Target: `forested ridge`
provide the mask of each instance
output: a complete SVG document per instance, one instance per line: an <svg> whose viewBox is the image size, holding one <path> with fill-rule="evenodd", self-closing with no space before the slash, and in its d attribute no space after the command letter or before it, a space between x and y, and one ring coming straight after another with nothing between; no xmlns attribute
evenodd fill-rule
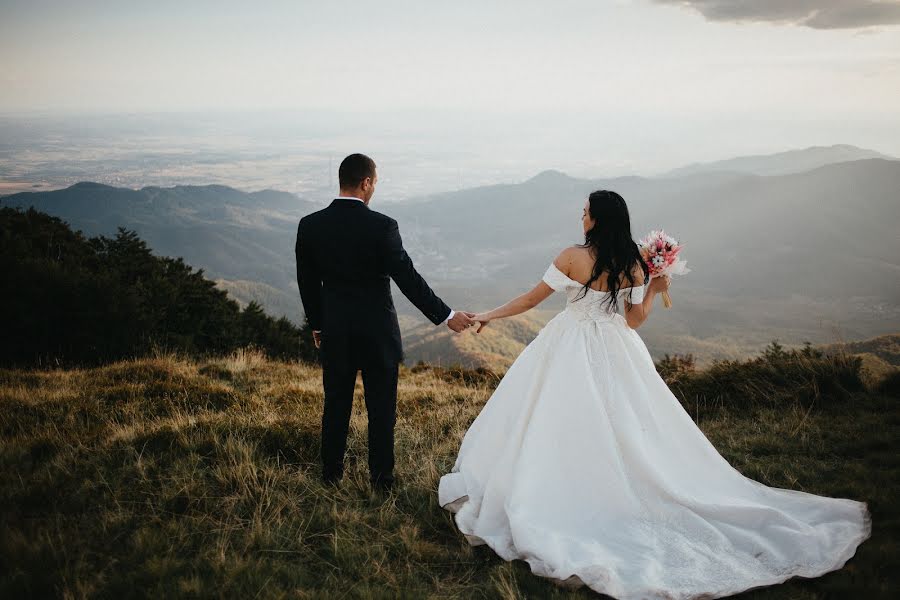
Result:
<svg viewBox="0 0 900 600"><path fill-rule="evenodd" d="M285 318L275 319L265 314L259 304L251 301L243 310L199 270L177 258L156 256L136 232L119 226L116 236L87 237L60 219L38 211L0 207L0 259L5 291L0 297L0 321L4 342L0 348L0 364L7 366L91 365L169 350L200 356L220 355L248 345L259 348L272 358L314 360L316 352L304 331Z"/></svg>

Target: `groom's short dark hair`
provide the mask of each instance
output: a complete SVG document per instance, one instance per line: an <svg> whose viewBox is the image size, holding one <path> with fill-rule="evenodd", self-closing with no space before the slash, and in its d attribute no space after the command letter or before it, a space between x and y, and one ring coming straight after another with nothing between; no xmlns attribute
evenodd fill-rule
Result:
<svg viewBox="0 0 900 600"><path fill-rule="evenodd" d="M369 157L363 154L356 153L348 156L341 163L339 169L339 184L342 189L353 189L358 187L366 177L375 178L376 163Z"/></svg>

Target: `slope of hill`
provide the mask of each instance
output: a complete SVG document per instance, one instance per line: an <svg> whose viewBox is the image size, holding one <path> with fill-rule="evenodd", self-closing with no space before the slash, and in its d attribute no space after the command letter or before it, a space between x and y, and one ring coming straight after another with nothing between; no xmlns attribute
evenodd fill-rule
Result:
<svg viewBox="0 0 900 600"><path fill-rule="evenodd" d="M239 352L229 357L198 361L171 356L114 363L99 368L41 371L0 369L0 557L0 598L152 597L303 598L597 598L583 590L567 591L533 575L525 561L505 562L484 546L471 547L436 500L439 477L451 470L465 432L488 400L498 380L483 373L430 368L401 369L396 431L398 489L387 498L369 492L365 409L360 389L353 405L344 482L338 489L322 486L318 468L322 402L321 371L308 365L267 360L256 353ZM869 502L874 517L873 535L842 570L812 580L798 579L761 591L769 599L881 598L900 585L897 538L900 534L900 404L893 397L861 391L851 362L783 357L703 371L675 373L684 407L720 454L743 474L766 485Z"/></svg>
<svg viewBox="0 0 900 600"><path fill-rule="evenodd" d="M63 221L30 208L24 211L0 206L0 270L11 293L0 294L0 325L4 342L0 347L0 365L89 365L134 356L143 356L163 348L201 355L229 352L252 343L274 356L287 358L296 357L309 343L300 328L283 318L277 320L266 315L254 301L242 307L182 260L156 256L134 232L121 228L113 239L102 236L87 238L79 231L74 231Z"/></svg>
<svg viewBox="0 0 900 600"><path fill-rule="evenodd" d="M525 314L491 323L477 335L472 331L455 334L445 327L436 327L429 323L404 331L403 336L407 365L421 361L429 364L453 366L459 365L468 368L486 368L496 371L504 371L535 336L552 315L552 313L533 311Z"/></svg>
<svg viewBox="0 0 900 600"><path fill-rule="evenodd" d="M870 387L874 387L887 378L900 372L900 334L894 333L863 340L848 341L825 345L820 348L827 354L832 355L846 353L858 356L862 360L861 375L866 384Z"/></svg>
<svg viewBox="0 0 900 600"><path fill-rule="evenodd" d="M34 208L61 218L89 235L111 235L120 226L135 230L158 255L183 258L188 263L203 268L211 278L260 281L288 293L296 291L296 271L293 265L293 247L297 223L302 216L320 207L287 193L270 190L249 193L218 185L198 186L177 186L170 188L146 187L139 190L117 188L83 181L63 190L19 193L0 198L0 206Z"/></svg>
<svg viewBox="0 0 900 600"><path fill-rule="evenodd" d="M276 317L285 317L295 323L301 323L303 318L302 307L299 294L289 294L268 284L256 281L216 279L215 283L218 288L223 290L243 308L251 302L255 302L260 305L266 307L266 312Z"/></svg>
<svg viewBox="0 0 900 600"><path fill-rule="evenodd" d="M868 339L842 342L822 346L822 350L829 354L840 352L855 354L871 354L878 357L893 366L900 367L900 334L893 333Z"/></svg>
<svg viewBox="0 0 900 600"><path fill-rule="evenodd" d="M873 150L869 150L846 144L839 144L825 147L818 146L766 155L745 156L706 163L695 163L666 172L658 177L673 178L700 173L723 172L734 172L759 175L781 175L806 171L830 164L873 158L893 160L898 159Z"/></svg>

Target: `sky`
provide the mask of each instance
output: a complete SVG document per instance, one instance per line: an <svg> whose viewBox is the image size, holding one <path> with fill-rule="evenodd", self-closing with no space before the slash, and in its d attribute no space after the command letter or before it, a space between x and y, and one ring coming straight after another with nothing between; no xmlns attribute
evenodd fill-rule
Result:
<svg viewBox="0 0 900 600"><path fill-rule="evenodd" d="M341 114L394 122L401 120L452 136L461 122L483 124L493 138L531 139L581 152L600 145L608 149L607 169L643 170L745 154L775 152L803 146L852 143L900 157L900 3L865 0L674 0L356 1L98 1L0 0L0 114L36 112L292 111L298 113L324 111L338 122Z"/></svg>

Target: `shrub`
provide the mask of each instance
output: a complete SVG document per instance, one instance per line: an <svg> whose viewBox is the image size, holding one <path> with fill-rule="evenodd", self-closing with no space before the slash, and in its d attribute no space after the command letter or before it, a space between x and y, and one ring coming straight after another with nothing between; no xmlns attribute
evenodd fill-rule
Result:
<svg viewBox="0 0 900 600"><path fill-rule="evenodd" d="M776 340L770 343L759 357L744 361L714 361L710 368L695 372L687 359L665 358L657 367L672 391L688 407L702 401L706 406L737 407L776 407L799 403L805 406L814 402L823 407L847 402L853 393L864 389L860 374L861 358L846 354L826 355L807 344L801 349L786 350Z"/></svg>

